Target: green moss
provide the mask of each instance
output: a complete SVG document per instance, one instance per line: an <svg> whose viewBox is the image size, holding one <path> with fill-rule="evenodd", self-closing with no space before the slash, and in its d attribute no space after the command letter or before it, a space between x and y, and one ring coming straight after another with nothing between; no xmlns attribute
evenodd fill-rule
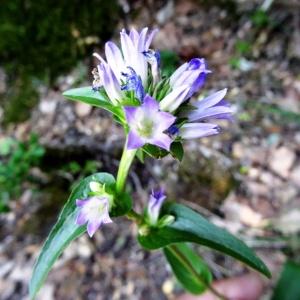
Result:
<svg viewBox="0 0 300 300"><path fill-rule="evenodd" d="M37 77L49 78L51 80L65 72L75 65L78 59L82 58L103 40L109 39L114 29L118 15L119 8L116 1L94 0L87 1L71 0L50 1L46 0L37 1L31 0L11 0L6 3L0 11L0 59L9 73L26 73L31 74Z"/></svg>
<svg viewBox="0 0 300 300"><path fill-rule="evenodd" d="M36 1L32 0L11 0L1 7L0 14L0 61L8 76L8 90L5 95L0 98L1 105L5 107L5 122L22 121L28 117L29 110L35 105L38 97L34 83L37 78L51 85L59 75L63 75L76 66L80 60L91 55L95 47L100 47L104 41L110 38L117 23L119 15L119 7L117 1L95 0L86 1L70 0L51 1L47 0Z"/></svg>

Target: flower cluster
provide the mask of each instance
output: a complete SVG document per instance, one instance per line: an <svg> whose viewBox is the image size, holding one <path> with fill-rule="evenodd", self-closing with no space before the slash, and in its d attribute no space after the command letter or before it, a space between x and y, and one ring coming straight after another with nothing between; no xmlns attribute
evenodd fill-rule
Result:
<svg viewBox="0 0 300 300"><path fill-rule="evenodd" d="M224 89L192 104L189 99L196 94L204 84L207 74L211 73L203 58L195 58L183 64L168 78L162 76L159 52L149 48L157 29L149 33L148 28L144 28L140 33L133 29L127 34L125 30L121 30L121 49L112 42L107 42L105 46L106 61L99 54L93 54L101 62L93 73L95 78L93 86L94 91L103 88L112 104L118 106L123 106L126 119L126 125L129 130L127 147L132 150L142 147L146 144L151 144L169 151L173 141L197 138L218 134L220 130L218 125L206 121L214 119L230 119L233 111L224 99L227 90Z"/></svg>
<svg viewBox="0 0 300 300"><path fill-rule="evenodd" d="M148 144L170 151L171 143L184 140L203 137L218 134L220 130L217 124L206 121L213 119L231 119L232 111L228 103L224 100L227 90L224 89L192 104L188 101L197 93L204 84L207 74L211 73L203 58L195 58L181 65L169 78L162 76L159 52L149 48L153 38L157 30L149 32L145 27L140 33L133 29L127 34L125 30L121 30L121 49L112 42L107 42L105 46L106 61L98 54L93 54L99 61L99 65L92 72L94 76L93 89L96 93L100 90L105 93L107 97L112 104L123 108L125 124L123 124L128 132L127 141L127 149L131 150L140 148ZM101 192L101 188L97 187L98 195L76 202L79 209L77 220L78 226L87 223L87 229L90 236L104 223L110 223L109 212L111 199ZM171 220L170 216L165 219L159 220L159 214L162 203L166 197L162 191L158 191L151 194L146 215L148 226L159 226Z"/></svg>

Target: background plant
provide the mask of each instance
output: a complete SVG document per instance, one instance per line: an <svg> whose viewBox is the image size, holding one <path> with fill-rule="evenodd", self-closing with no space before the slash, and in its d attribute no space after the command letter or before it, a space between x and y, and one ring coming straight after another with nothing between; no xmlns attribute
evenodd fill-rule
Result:
<svg viewBox="0 0 300 300"><path fill-rule="evenodd" d="M24 142L11 138L5 138L0 141L0 212L5 212L8 208L8 203L10 199L14 199L19 196L22 189L22 183L31 180L30 173L31 168L38 165L45 152L44 148L39 143L38 135L31 134L29 139Z"/></svg>

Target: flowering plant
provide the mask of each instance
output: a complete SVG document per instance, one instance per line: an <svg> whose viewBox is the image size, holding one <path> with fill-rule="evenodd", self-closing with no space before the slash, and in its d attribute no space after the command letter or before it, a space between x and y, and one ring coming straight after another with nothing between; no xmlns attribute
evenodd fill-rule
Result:
<svg viewBox="0 0 300 300"><path fill-rule="evenodd" d="M157 30L149 32L145 27L140 33L133 29L128 33L124 30L121 31L121 49L112 42L107 42L105 46L106 60L98 54L93 54L100 62L93 71L94 79L92 86L69 90L63 94L68 99L79 101L104 109L112 113L115 120L124 127L126 139L116 178L109 173L96 173L82 180L72 192L48 238L43 247L34 269L30 285L30 295L34 298L55 261L72 240L87 232L91 238L98 228L114 221L114 217L125 215L138 225L138 242L146 249L162 249L174 273L184 288L193 293L198 294L209 288L212 277L207 265L186 243L196 243L220 251L237 259L267 276L271 276L266 266L243 242L224 230L212 224L198 213L185 206L169 200L162 190L152 191L148 205L143 212L137 212L133 209L131 196L126 192L126 180L131 164L136 156L143 161L147 156L157 159L170 154L180 161L184 154L182 146L185 140L215 135L220 132L220 127L212 120L221 119L231 120L232 110L228 102L224 99L227 89L216 92L201 100L190 101L204 84L206 76L211 73L203 58L195 58L183 64L169 78L162 75L159 52L149 47Z"/></svg>

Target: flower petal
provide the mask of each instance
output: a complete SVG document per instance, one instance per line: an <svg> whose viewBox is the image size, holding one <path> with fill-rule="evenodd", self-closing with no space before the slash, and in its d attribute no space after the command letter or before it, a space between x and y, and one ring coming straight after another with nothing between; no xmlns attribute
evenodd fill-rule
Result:
<svg viewBox="0 0 300 300"><path fill-rule="evenodd" d="M162 189L157 191L152 191L149 201L147 209L149 211L147 211L149 219L152 225L154 225L156 224L158 220L161 207L163 203L166 198L166 195L165 195L163 190Z"/></svg>
<svg viewBox="0 0 300 300"><path fill-rule="evenodd" d="M170 146L173 141L168 135L163 133L159 133L152 138L146 141L149 142L151 144L158 146L168 151L170 150Z"/></svg>
<svg viewBox="0 0 300 300"><path fill-rule="evenodd" d="M109 65L113 71L116 77L120 84L121 73L124 71L125 67L124 62L120 49L112 42L107 42L105 45L105 53L107 61Z"/></svg>
<svg viewBox="0 0 300 300"><path fill-rule="evenodd" d="M138 46L137 48L140 53L143 53L141 52L145 51L145 46L146 38L148 30L148 28L146 27L141 31L138 42Z"/></svg>
<svg viewBox="0 0 300 300"><path fill-rule="evenodd" d="M173 87L175 83L184 71L186 71L188 67L188 63L187 62L185 63L175 70L175 72L171 75L170 80L170 85Z"/></svg>
<svg viewBox="0 0 300 300"><path fill-rule="evenodd" d="M158 111L159 107L159 106L158 102L149 95L147 94L144 98L143 103L142 105L143 109L150 110L148 111L154 110Z"/></svg>
<svg viewBox="0 0 300 300"><path fill-rule="evenodd" d="M192 139L197 138L204 137L217 134L219 133L219 128L217 125L208 123L188 123L183 125L180 129L180 136L184 139Z"/></svg>
<svg viewBox="0 0 300 300"><path fill-rule="evenodd" d="M227 92L227 91L226 87L225 89L219 91L197 102L193 105L196 107L200 110L200 109L202 110L206 108L211 107L219 103L225 96Z"/></svg>
<svg viewBox="0 0 300 300"><path fill-rule="evenodd" d="M101 224L101 220L91 220L93 221L89 221L87 227L87 231L90 237L92 237L97 230L100 226Z"/></svg>
<svg viewBox="0 0 300 300"><path fill-rule="evenodd" d="M83 211L80 211L77 216L76 220L76 224L80 226L84 225L84 224L88 221L87 216Z"/></svg>
<svg viewBox="0 0 300 300"><path fill-rule="evenodd" d="M166 130L175 122L176 118L176 117L169 113L165 112L159 112L157 115L157 121L159 130L162 132Z"/></svg>
<svg viewBox="0 0 300 300"><path fill-rule="evenodd" d="M124 107L125 113L126 118L127 122L129 125L134 124L136 116L136 111L137 113L138 109L137 107Z"/></svg>
<svg viewBox="0 0 300 300"><path fill-rule="evenodd" d="M99 70L101 79L103 80L103 86L111 101L114 105L117 105L119 100L122 98L122 95L119 83L115 75L112 71L110 67L107 63L102 63Z"/></svg>
<svg viewBox="0 0 300 300"><path fill-rule="evenodd" d="M130 150L137 149L143 146L146 143L143 140L135 131L131 130L128 135L127 148L128 149Z"/></svg>
<svg viewBox="0 0 300 300"><path fill-rule="evenodd" d="M139 34L136 29L132 28L130 31L129 36L131 38L132 42L135 47L138 47L139 35Z"/></svg>
<svg viewBox="0 0 300 300"><path fill-rule="evenodd" d="M126 33L124 29L120 34L121 34L121 46L125 61L125 66L133 68L137 74L141 77L143 84L146 84L147 80L147 62L143 54L140 52L138 50L134 45L132 41L128 35Z"/></svg>
<svg viewBox="0 0 300 300"><path fill-rule="evenodd" d="M199 121L204 119L219 118L220 118L221 115L229 115L234 112L233 111L231 108L224 106L214 106L216 107L212 107L202 110L203 109L198 109L191 112L188 117L189 121L193 122L194 121Z"/></svg>
<svg viewBox="0 0 300 300"><path fill-rule="evenodd" d="M161 110L165 111L174 112L184 101L186 97L189 92L189 86L185 85L181 86L180 86L173 90L173 91L163 98L159 104Z"/></svg>
<svg viewBox="0 0 300 300"><path fill-rule="evenodd" d="M88 201L84 200L76 199L76 206L80 207L84 206L87 202Z"/></svg>
<svg viewBox="0 0 300 300"><path fill-rule="evenodd" d="M147 51L148 50L153 39L155 35L159 30L157 29L155 29L151 31L146 39L145 43L145 47L143 51Z"/></svg>

